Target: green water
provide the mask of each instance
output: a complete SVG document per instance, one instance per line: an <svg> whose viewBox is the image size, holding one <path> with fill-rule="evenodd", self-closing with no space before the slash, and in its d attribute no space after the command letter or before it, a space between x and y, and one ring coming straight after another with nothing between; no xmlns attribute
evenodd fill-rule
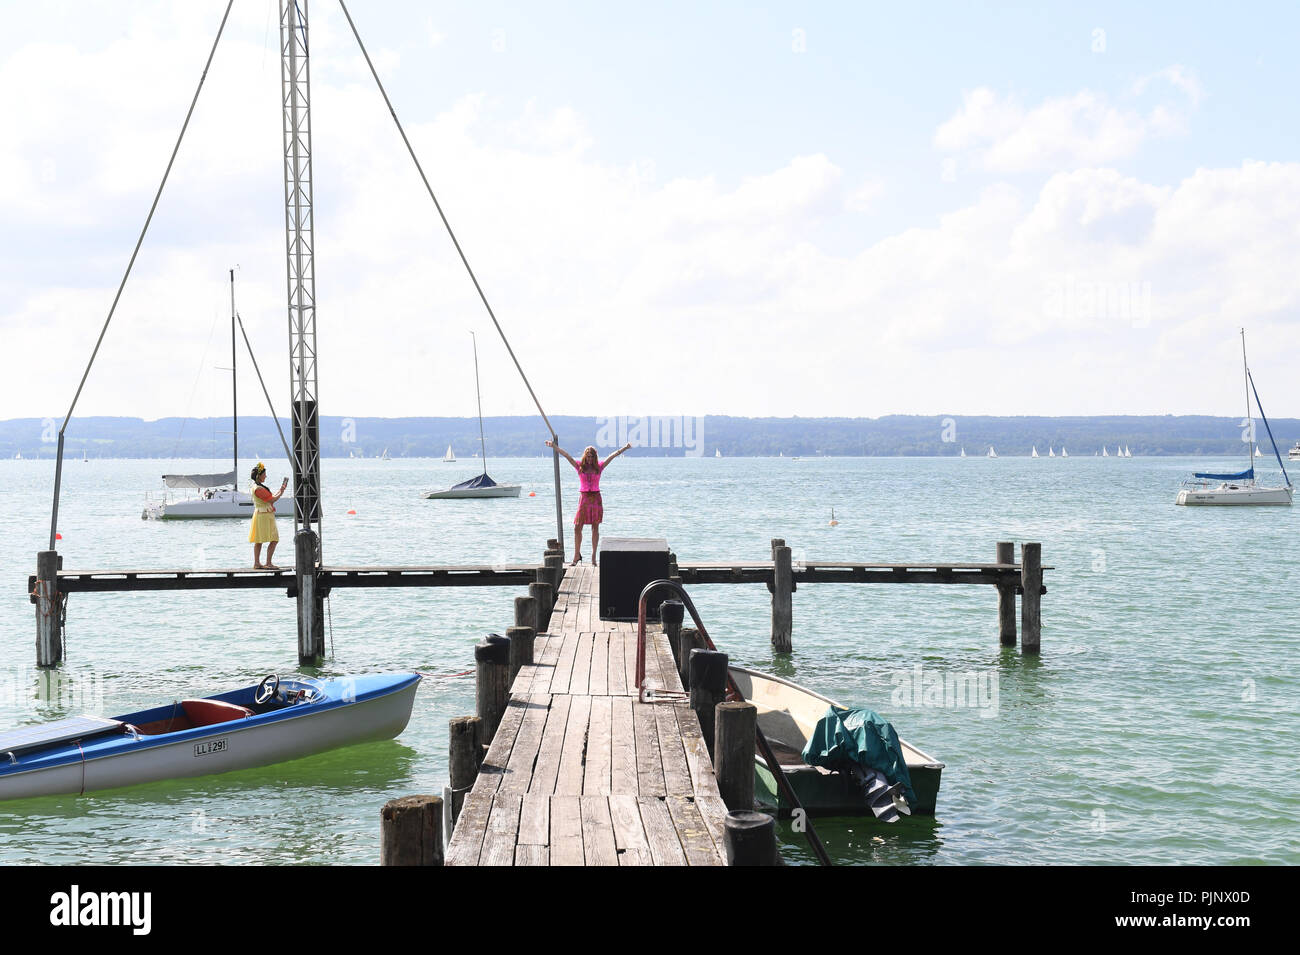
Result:
<svg viewBox="0 0 1300 955"><path fill-rule="evenodd" d="M1041 540L1046 573L1042 657L1026 658L997 644L995 591L988 587L810 584L794 594L794 655L775 659L768 646L768 594L761 585L702 585L691 590L713 638L736 662L785 676L845 703L869 705L893 720L902 737L946 764L936 817L885 826L863 818L818 821L819 833L840 863L1296 863L1300 797L1294 753L1300 722L1293 571L1300 521L1294 508L1190 509L1172 505L1178 478L1213 459L1074 457L1067 459L619 459L605 477L606 536L666 536L681 560L765 559L770 537L784 537L800 559L992 561L995 540ZM472 645L513 622L511 588L341 590L332 597L329 674L416 669L428 674L402 737L257 770L89 795L0 803L0 863L375 863L380 805L395 795L441 791L446 782L447 720L473 710ZM275 591L71 596L67 662L53 675L35 671L33 618L25 581L46 538L53 465L48 461L0 461L0 564L8 597L0 601L0 727L90 711L114 714L296 671L295 604ZM471 462L326 460L325 558L331 563L483 563L535 561L555 529L549 458L494 461L493 477L525 484L519 500L427 502L417 494L472 475ZM68 460L61 514L65 567L230 566L251 562L244 522L156 523L139 519L145 492L157 488L163 462ZM980 700L905 695L918 665L922 679L961 677L997 694ZM781 836L792 861L811 858L788 825ZM565 474L569 510L577 489Z"/></svg>

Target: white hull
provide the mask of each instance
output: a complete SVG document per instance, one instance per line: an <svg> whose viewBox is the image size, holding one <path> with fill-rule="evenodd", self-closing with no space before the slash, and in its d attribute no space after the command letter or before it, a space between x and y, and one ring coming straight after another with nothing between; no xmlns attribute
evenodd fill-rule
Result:
<svg viewBox="0 0 1300 955"><path fill-rule="evenodd" d="M1222 484L1216 487L1186 488L1179 490L1175 503L1179 505L1194 506L1273 505L1288 506L1292 504L1293 489L1289 487L1260 487Z"/></svg>
<svg viewBox="0 0 1300 955"><path fill-rule="evenodd" d="M238 720L200 740L191 739L70 764L0 777L0 800L96 791L177 778L211 775L277 763L360 742L391 738L401 733L408 723L418 682L402 690L359 703L265 724L241 727ZM227 741L221 751L196 755L196 745L216 740Z"/></svg>
<svg viewBox="0 0 1300 955"><path fill-rule="evenodd" d="M192 519L237 518L250 519L254 511L253 500L250 495L227 489L213 491L210 497L199 497L168 501L148 502L142 514L144 519Z"/></svg>
<svg viewBox="0 0 1300 955"><path fill-rule="evenodd" d="M449 489L444 491L428 492L422 495L422 499L459 499L482 498L502 498L519 497L522 485L505 485L499 484L492 487L461 489Z"/></svg>

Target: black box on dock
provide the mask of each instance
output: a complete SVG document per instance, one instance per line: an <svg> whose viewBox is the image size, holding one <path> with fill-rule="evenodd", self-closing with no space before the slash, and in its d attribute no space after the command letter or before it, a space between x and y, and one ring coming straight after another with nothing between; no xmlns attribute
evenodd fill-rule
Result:
<svg viewBox="0 0 1300 955"><path fill-rule="evenodd" d="M607 539L602 542L599 555L599 615L601 620L633 621L637 619L639 598L644 587L653 580L666 579L670 576L669 548L666 539ZM660 603L674 596L671 591L665 588L651 595L647 605L647 619L658 621Z"/></svg>

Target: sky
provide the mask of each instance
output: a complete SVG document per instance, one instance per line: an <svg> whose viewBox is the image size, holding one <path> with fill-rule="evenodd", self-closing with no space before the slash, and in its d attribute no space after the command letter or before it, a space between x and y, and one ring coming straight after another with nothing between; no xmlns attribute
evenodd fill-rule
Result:
<svg viewBox="0 0 1300 955"><path fill-rule="evenodd" d="M1300 416L1300 378L1293 371L1300 334L1300 165L1294 96L1300 73L1293 51L1300 6L1276 3L1228 9L1204 4L836 4L417 3L354 0L350 9L433 186L547 412L590 415L1243 414L1240 328L1246 327L1251 368L1270 416ZM145 219L225 7L224 2L2 2L0 71L0 418L65 415ZM237 0L172 173L75 412L79 415L203 416L229 413L230 285L279 412L288 408L288 349L277 3ZM485 414L529 414L533 406L435 214L336 3L310 4L320 410L327 415L473 415L472 329L477 334ZM265 413L265 404L241 352L241 413Z"/></svg>

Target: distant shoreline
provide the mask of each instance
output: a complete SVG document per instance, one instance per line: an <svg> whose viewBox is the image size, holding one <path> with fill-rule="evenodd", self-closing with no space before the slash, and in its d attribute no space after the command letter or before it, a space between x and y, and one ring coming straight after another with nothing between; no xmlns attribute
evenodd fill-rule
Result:
<svg viewBox="0 0 1300 955"><path fill-rule="evenodd" d="M630 456L675 457L915 457L986 456L992 446L1000 457L1061 454L1063 445L1071 457L1090 457L1105 446L1110 456L1125 447L1135 456L1243 456L1243 423L1240 418L1204 416L887 416L879 418L754 418L677 416L551 417L563 447L575 454L591 443L603 454L630 441ZM231 453L230 421L226 418L144 420L126 417L74 417L65 436L65 459L95 458L219 460ZM449 444L460 462L468 462L480 443L477 418L420 417L386 418L322 416L320 426L321 456L326 458L377 457L441 459ZM498 416L484 419L488 459L529 458L545 453L546 428L537 416ZM59 422L53 419L22 418L0 421L0 459L53 457ZM284 455L280 439L270 416L248 417L239 421L241 460L251 454ZM1284 418L1270 421L1282 456L1300 436L1300 419ZM1266 460L1273 460L1267 433L1261 425L1254 438ZM281 421L287 436L290 422Z"/></svg>

